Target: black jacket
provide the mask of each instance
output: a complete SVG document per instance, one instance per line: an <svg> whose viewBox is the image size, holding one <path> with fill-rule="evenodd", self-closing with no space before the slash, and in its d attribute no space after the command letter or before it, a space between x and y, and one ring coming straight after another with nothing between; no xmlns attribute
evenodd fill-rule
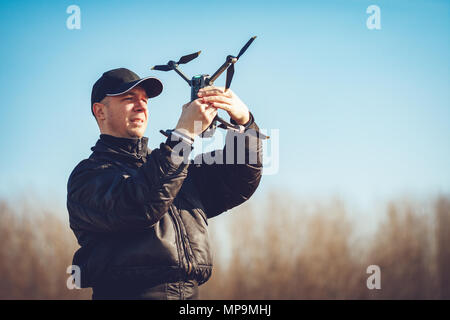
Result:
<svg viewBox="0 0 450 320"><path fill-rule="evenodd" d="M182 155L173 156L172 152L177 142L167 141L152 151L147 148L148 138L125 139L102 134L94 147L89 158L80 162L71 173L68 183L67 205L71 227L81 247L74 255L73 263L81 268L81 287L99 287L113 283L117 286L137 284L147 287L169 282L194 279L200 285L209 279L212 269L212 260L207 229L209 219L248 200L260 182L262 170L262 150L260 140L247 134L237 134L228 132L224 150L217 150L207 154L201 164L199 156L193 161L181 163ZM245 164L237 153L240 144L235 142L245 135ZM221 160L209 165L211 157ZM226 158L233 159L234 164L226 164ZM251 129L259 130L252 119Z"/></svg>

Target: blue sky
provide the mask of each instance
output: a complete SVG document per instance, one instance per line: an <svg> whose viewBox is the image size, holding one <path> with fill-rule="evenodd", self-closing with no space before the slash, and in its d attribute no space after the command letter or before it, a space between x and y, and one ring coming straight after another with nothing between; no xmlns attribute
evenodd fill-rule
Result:
<svg viewBox="0 0 450 320"><path fill-rule="evenodd" d="M91 86L104 71L118 67L127 67L142 76L157 75L164 83L164 93L149 102L150 118L147 133L150 147L157 147L163 138L159 130L173 127L178 119L181 105L189 101L190 91L185 82L175 74L151 71L150 67L202 49L200 57L182 68L189 75L214 72L223 62L227 54L237 54L242 45L253 35L259 36L237 65L232 88L249 107L261 128L279 130L280 162L278 174L264 176L256 197L262 197L272 189L284 190L300 197L339 195L357 204L391 198L405 193L422 196L450 191L450 85L449 60L450 1L338 1L75 1L14 1L1 3L0 19L2 48L0 53L2 102L0 109L0 149L0 196L8 198L32 189L64 206L67 179L74 166L89 154L100 133L89 110ZM66 29L67 8L72 3L81 8L81 30ZM381 8L381 30L368 30L366 8L373 3ZM223 86L224 76L215 83Z"/></svg>

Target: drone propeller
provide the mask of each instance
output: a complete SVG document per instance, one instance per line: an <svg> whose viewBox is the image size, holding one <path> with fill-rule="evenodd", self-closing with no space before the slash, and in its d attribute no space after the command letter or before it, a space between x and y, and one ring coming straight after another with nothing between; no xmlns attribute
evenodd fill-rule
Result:
<svg viewBox="0 0 450 320"><path fill-rule="evenodd" d="M237 57L238 60L242 54L245 53L245 52L254 40L255 40L256 36L253 36L245 45L240 51Z"/></svg>
<svg viewBox="0 0 450 320"><path fill-rule="evenodd" d="M233 63L228 67L226 77L226 82L225 91L230 88L231 83L234 73L234 63Z"/></svg>
<svg viewBox="0 0 450 320"><path fill-rule="evenodd" d="M229 56L230 61L231 63L227 70L226 82L225 91L230 88L231 83L234 73L234 65L237 61L245 52L254 40L255 40L256 36L253 36L244 46L240 51L237 57L233 57Z"/></svg>
<svg viewBox="0 0 450 320"><path fill-rule="evenodd" d="M169 71L173 69L168 65L156 65L150 69L153 69L151 70L167 71Z"/></svg>
<svg viewBox="0 0 450 320"><path fill-rule="evenodd" d="M200 51L181 57L177 63L178 64L185 64L198 57L201 52L202 51Z"/></svg>
<svg viewBox="0 0 450 320"><path fill-rule="evenodd" d="M201 52L202 51L199 51L194 53L186 55L181 57L178 62L170 61L165 65L156 65L150 69L153 69L151 70L165 71L169 71L175 69L178 64L185 64L198 57Z"/></svg>

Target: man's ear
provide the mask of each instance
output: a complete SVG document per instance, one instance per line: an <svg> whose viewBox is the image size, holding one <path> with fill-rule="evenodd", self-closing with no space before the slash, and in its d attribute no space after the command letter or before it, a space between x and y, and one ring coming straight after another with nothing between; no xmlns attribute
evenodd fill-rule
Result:
<svg viewBox="0 0 450 320"><path fill-rule="evenodd" d="M105 111L106 105L102 103L98 102L97 102L93 104L93 111L95 116L97 120L97 121L102 120L104 120L106 117Z"/></svg>

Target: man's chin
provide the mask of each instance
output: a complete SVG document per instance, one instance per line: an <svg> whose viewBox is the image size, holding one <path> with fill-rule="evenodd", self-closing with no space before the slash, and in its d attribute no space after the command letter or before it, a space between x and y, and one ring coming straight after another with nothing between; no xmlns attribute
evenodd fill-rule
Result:
<svg viewBox="0 0 450 320"><path fill-rule="evenodd" d="M131 138L142 138L144 136L145 130L128 130L128 134L130 137Z"/></svg>

